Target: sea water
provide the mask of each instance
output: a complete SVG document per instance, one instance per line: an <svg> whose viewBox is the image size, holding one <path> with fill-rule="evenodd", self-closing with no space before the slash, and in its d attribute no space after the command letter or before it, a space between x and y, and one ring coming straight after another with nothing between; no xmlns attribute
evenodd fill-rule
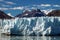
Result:
<svg viewBox="0 0 60 40"><path fill-rule="evenodd" d="M60 40L60 37L58 36L9 36L3 35L5 36L1 35L0 40Z"/></svg>

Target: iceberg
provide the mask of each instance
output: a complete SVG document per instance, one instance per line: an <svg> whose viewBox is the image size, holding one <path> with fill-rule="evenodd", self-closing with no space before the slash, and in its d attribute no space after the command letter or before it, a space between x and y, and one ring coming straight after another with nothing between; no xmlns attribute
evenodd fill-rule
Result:
<svg viewBox="0 0 60 40"><path fill-rule="evenodd" d="M26 18L22 18L8 19L2 19L4 20L0 19L0 27L2 27L2 33L14 35L19 35L28 36L32 35L33 36L37 35L36 36L44 35L42 36L49 35L60 35L60 17L32 17L28 18L24 17Z"/></svg>

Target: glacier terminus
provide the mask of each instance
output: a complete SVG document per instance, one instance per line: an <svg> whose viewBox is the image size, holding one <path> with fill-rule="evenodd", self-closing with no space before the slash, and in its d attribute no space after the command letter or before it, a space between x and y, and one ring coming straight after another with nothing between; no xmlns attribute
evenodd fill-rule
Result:
<svg viewBox="0 0 60 40"><path fill-rule="evenodd" d="M11 35L9 34L14 35L19 35L23 36L21 35L26 36L36 36L34 35L38 36L43 35L41 36L48 35L60 35L60 17L31 17L27 18L23 17L25 18L21 18L9 19L0 19L0 27L2 27L2 32L0 33L4 34L2 33L7 34Z"/></svg>

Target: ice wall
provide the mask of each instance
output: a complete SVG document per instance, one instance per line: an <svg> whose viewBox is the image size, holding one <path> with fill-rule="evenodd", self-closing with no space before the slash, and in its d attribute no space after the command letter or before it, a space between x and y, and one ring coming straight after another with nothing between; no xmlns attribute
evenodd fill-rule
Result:
<svg viewBox="0 0 60 40"><path fill-rule="evenodd" d="M39 35L37 36L42 35L59 35L60 33L60 17L32 17L30 18L21 18L9 19L11 20L8 19L0 20L0 24L2 25L0 25L3 29L2 32L6 33L10 32L11 34L22 35Z"/></svg>

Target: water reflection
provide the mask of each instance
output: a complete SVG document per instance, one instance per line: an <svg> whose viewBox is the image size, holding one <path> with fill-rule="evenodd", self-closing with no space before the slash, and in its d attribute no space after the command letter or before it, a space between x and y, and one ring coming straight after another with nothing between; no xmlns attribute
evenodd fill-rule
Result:
<svg viewBox="0 0 60 40"><path fill-rule="evenodd" d="M6 36L0 36L0 40L60 40L60 36L51 36L53 37L49 36L8 36L4 35Z"/></svg>
<svg viewBox="0 0 60 40"><path fill-rule="evenodd" d="M2 35L0 35L0 40L10 40L10 36Z"/></svg>

